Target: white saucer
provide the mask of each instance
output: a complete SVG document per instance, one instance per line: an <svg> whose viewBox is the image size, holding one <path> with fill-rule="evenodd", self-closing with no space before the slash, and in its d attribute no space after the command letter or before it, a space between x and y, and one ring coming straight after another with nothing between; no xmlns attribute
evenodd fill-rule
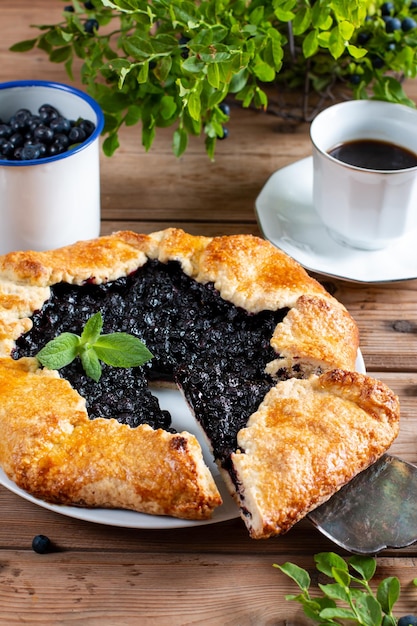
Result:
<svg viewBox="0 0 417 626"><path fill-rule="evenodd" d="M268 180L256 200L255 208L262 233L270 241L292 257L308 270L330 276L358 282L371 283L417 279L417 232L411 232L385 249L376 251L366 251L350 248L336 242L328 233L314 209L312 198L313 164L311 156L276 171Z"/></svg>

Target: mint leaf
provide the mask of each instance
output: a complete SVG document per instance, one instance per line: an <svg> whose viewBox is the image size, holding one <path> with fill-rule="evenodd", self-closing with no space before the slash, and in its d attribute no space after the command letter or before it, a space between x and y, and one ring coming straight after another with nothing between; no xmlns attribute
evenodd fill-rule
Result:
<svg viewBox="0 0 417 626"><path fill-rule="evenodd" d="M86 343L93 344L97 341L101 333L103 326L103 321L102 316L100 312L99 312L90 317L85 326L81 335L81 343L84 344Z"/></svg>
<svg viewBox="0 0 417 626"><path fill-rule="evenodd" d="M38 361L45 367L49 369L59 369L71 363L77 357L80 344L80 338L75 334L66 332L49 342L38 352L37 357Z"/></svg>
<svg viewBox="0 0 417 626"><path fill-rule="evenodd" d="M94 344L94 349L99 359L111 366L124 368L131 367L141 366L152 358L152 354L142 342L137 338L127 333L119 332L100 336Z"/></svg>
<svg viewBox="0 0 417 626"><path fill-rule="evenodd" d="M84 370L88 377L92 378L96 382L98 382L100 378L102 373L102 369L97 354L93 348L85 348L81 351L80 356L81 360Z"/></svg>
<svg viewBox="0 0 417 626"><path fill-rule="evenodd" d="M79 357L86 375L97 382L101 378L102 370L100 360L110 366L124 368L139 367L154 357L141 340L125 332L118 332L102 335L103 321L102 315L99 311L88 320L80 336L73 333L66 332L47 343L37 354L37 358L41 365L50 369L60 369L72 362L75 358Z"/></svg>

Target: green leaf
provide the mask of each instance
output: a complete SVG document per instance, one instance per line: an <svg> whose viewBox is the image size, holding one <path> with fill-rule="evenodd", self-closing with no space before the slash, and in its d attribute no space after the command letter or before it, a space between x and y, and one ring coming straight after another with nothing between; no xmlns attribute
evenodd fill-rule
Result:
<svg viewBox="0 0 417 626"><path fill-rule="evenodd" d="M98 312L90 317L85 325L81 335L81 344L94 344L98 339L102 330L103 326L103 319L101 313L102 312Z"/></svg>
<svg viewBox="0 0 417 626"><path fill-rule="evenodd" d="M361 623L365 626L379 626L382 621L382 612L381 607L378 601L372 596L368 594L363 593L361 597L357 600L356 605L356 609L358 613L361 617Z"/></svg>
<svg viewBox="0 0 417 626"><path fill-rule="evenodd" d="M201 104L200 96L196 92L191 92L188 99L187 106L191 118L197 121L200 120Z"/></svg>
<svg viewBox="0 0 417 626"><path fill-rule="evenodd" d="M219 88L220 84L220 76L218 64L212 63L207 65L207 78L210 85L217 89Z"/></svg>
<svg viewBox="0 0 417 626"><path fill-rule="evenodd" d="M190 58L185 59L182 65L183 69L191 73L198 73L202 72L205 66L205 63L194 56L188 57Z"/></svg>
<svg viewBox="0 0 417 626"><path fill-rule="evenodd" d="M368 581L371 580L375 573L376 569L376 559L372 557L355 555L348 559L348 562L351 567L362 576L364 580Z"/></svg>
<svg viewBox="0 0 417 626"><path fill-rule="evenodd" d="M332 575L336 582L340 585L346 588L348 588L351 582L351 577L348 572L347 570L335 567L333 568L332 569Z"/></svg>
<svg viewBox="0 0 417 626"><path fill-rule="evenodd" d="M330 32L329 45L328 43L329 50L334 58L337 59L342 55L345 50L345 46L346 44L345 39L340 32L339 27L334 27Z"/></svg>
<svg viewBox="0 0 417 626"><path fill-rule="evenodd" d="M320 618L325 619L332 619L336 618L354 620L358 623L356 620L356 616L353 610L344 608L340 608L336 607L337 608L327 608L323 609L320 613ZM376 626L376 624L372 625Z"/></svg>
<svg viewBox="0 0 417 626"><path fill-rule="evenodd" d="M155 126L145 126L145 124L142 128L142 145L145 149L147 153L150 149L152 145L156 135Z"/></svg>
<svg viewBox="0 0 417 626"><path fill-rule="evenodd" d="M268 32L268 37L266 45L263 56L264 60L273 68L275 72L279 72L281 68L284 54L284 49L282 44L282 40L279 34L271 28Z"/></svg>
<svg viewBox="0 0 417 626"><path fill-rule="evenodd" d="M105 155L109 157L113 155L115 151L119 148L120 145L117 133L112 133L112 134L105 138L103 142L103 151Z"/></svg>
<svg viewBox="0 0 417 626"><path fill-rule="evenodd" d="M95 342L93 346L95 352L99 359L105 363L114 367L125 368L136 367L141 366L148 361L153 358L152 354L141 340L127 333L120 332L105 335L101 335Z"/></svg>
<svg viewBox="0 0 417 626"><path fill-rule="evenodd" d="M258 25L260 24L264 17L265 9L263 6L258 6L250 13L249 18L251 24Z"/></svg>
<svg viewBox="0 0 417 626"><path fill-rule="evenodd" d="M51 46L60 47L69 43L73 37L73 34L65 32L57 28L52 30L46 34L45 38Z"/></svg>
<svg viewBox="0 0 417 626"><path fill-rule="evenodd" d="M275 12L276 16L279 20L283 22L287 22L291 21L294 17L296 15L292 11L288 11L282 10L278 8Z"/></svg>
<svg viewBox="0 0 417 626"><path fill-rule="evenodd" d="M141 64L139 74L138 72L137 80L139 84L143 84L147 82L149 74L149 62L143 62L145 63Z"/></svg>
<svg viewBox="0 0 417 626"><path fill-rule="evenodd" d="M380 582L377 591L377 598L384 612L389 615L391 614L395 603L396 603L400 596L400 580L396 577L389 577Z"/></svg>
<svg viewBox="0 0 417 626"><path fill-rule="evenodd" d="M211 160L214 160L214 155L217 138L215 137L206 136L205 142L206 150L206 151L208 155Z"/></svg>
<svg viewBox="0 0 417 626"><path fill-rule="evenodd" d="M318 32L317 35L317 41L320 46L324 48L329 48L330 46L331 36L331 32L327 31L322 31L324 32Z"/></svg>
<svg viewBox="0 0 417 626"><path fill-rule="evenodd" d="M242 70L236 74L231 78L230 83L229 89L230 93L236 93L243 89L247 82L249 74L248 74L247 70Z"/></svg>
<svg viewBox="0 0 417 626"><path fill-rule="evenodd" d="M318 570L323 573L329 577L333 577L333 571L335 568L339 570L343 570L348 572L348 565L344 559L337 554L333 552L323 552L315 555L314 559Z"/></svg>
<svg viewBox="0 0 417 626"><path fill-rule="evenodd" d="M292 22L293 31L294 35L300 35L304 33L311 24L311 7L301 7L298 9Z"/></svg>
<svg viewBox="0 0 417 626"><path fill-rule="evenodd" d="M124 40L124 47L127 54L138 60L142 60L147 58L153 55L154 51L152 44L153 43L146 38L135 35Z"/></svg>
<svg viewBox="0 0 417 626"><path fill-rule="evenodd" d="M334 622L325 622L325 623L321 620L319 620L320 613L326 608L335 608L336 606L334 601L326 597L310 599L304 595L297 600L302 604L305 615L316 621L320 621L322 626L329 626L334 624Z"/></svg>
<svg viewBox="0 0 417 626"><path fill-rule="evenodd" d="M329 598L335 600L342 600L348 603L349 599L349 593L345 586L341 585L338 583L332 583L330 584L319 584L319 587L324 594Z"/></svg>
<svg viewBox="0 0 417 626"><path fill-rule="evenodd" d="M174 131L173 138L173 152L176 157L180 157L185 151L187 146L188 140L188 134L183 128L179 128Z"/></svg>
<svg viewBox="0 0 417 626"><path fill-rule="evenodd" d="M176 112L177 108L176 103L173 97L165 94L161 100L160 112L163 118L167 120L174 116Z"/></svg>
<svg viewBox="0 0 417 626"><path fill-rule="evenodd" d="M268 101L268 97L265 91L264 91L258 87L257 87L255 91L254 98L254 103L257 108L262 108L267 109Z"/></svg>
<svg viewBox="0 0 417 626"><path fill-rule="evenodd" d="M131 105L128 109L128 110L125 117L125 122L126 126L132 126L136 124L141 118L142 110L141 112L141 107L137 105Z"/></svg>
<svg viewBox="0 0 417 626"><path fill-rule="evenodd" d="M172 58L169 56L164 56L157 65L154 71L155 75L162 84L168 79L171 69L172 65Z"/></svg>
<svg viewBox="0 0 417 626"><path fill-rule="evenodd" d="M343 21L339 22L338 27L339 32L341 37L345 39L345 40L349 40L352 36L355 29L354 28L353 24L345 20L346 21Z"/></svg>
<svg viewBox="0 0 417 626"><path fill-rule="evenodd" d="M308 590L311 582L310 576L306 570L290 562L287 562L281 565L274 563L274 567L278 568L281 571L294 581L298 585L301 590L306 591Z"/></svg>
<svg viewBox="0 0 417 626"><path fill-rule="evenodd" d="M61 47L56 49L51 52L50 57L49 57L51 62L56 63L62 63L68 60L72 55L72 47L70 46L64 46L66 47Z"/></svg>
<svg viewBox="0 0 417 626"><path fill-rule="evenodd" d="M369 52L364 48L360 48L352 44L347 44L347 49L350 55L355 59L360 59L364 57Z"/></svg>
<svg viewBox="0 0 417 626"><path fill-rule="evenodd" d="M319 47L317 35L317 31L312 29L303 41L302 46L303 53L306 58L313 56L317 51Z"/></svg>
<svg viewBox="0 0 417 626"><path fill-rule="evenodd" d="M87 376L97 382L99 381L102 373L102 369L97 354L93 348L88 348L81 351L80 356L83 368Z"/></svg>
<svg viewBox="0 0 417 626"><path fill-rule="evenodd" d="M260 59L259 58L254 66L254 72L257 78L263 82L272 82L274 79L276 74L275 69L265 62Z"/></svg>
<svg viewBox="0 0 417 626"><path fill-rule="evenodd" d="M415 103L407 97L400 82L392 76L382 76L376 83L374 87L374 91L377 98L399 103L415 108Z"/></svg>
<svg viewBox="0 0 417 626"><path fill-rule="evenodd" d="M22 41L15 44L10 47L9 50L13 52L26 52L32 50L36 45L38 41L37 37L36 39L31 39Z"/></svg>
<svg viewBox="0 0 417 626"><path fill-rule="evenodd" d="M46 344L36 355L38 360L43 366L53 370L60 369L73 361L77 356L80 343L80 338L75 334L66 332L60 335Z"/></svg>
<svg viewBox="0 0 417 626"><path fill-rule="evenodd" d="M128 14L132 14L137 12L146 14L146 11L139 11L139 9L132 8L130 1L125 2L122 0L117 0L115 3L110 0L101 0L102 4L110 8L124 12Z"/></svg>

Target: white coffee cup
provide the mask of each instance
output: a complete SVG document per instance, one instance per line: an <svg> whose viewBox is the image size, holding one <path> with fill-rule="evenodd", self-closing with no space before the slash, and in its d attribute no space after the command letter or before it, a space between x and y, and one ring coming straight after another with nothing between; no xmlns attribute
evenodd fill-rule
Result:
<svg viewBox="0 0 417 626"><path fill-rule="evenodd" d="M70 150L57 155L36 160L16 161L0 158L0 255L15 250L45 250L63 246L79 240L97 237L100 232L100 199L99 138L104 122L102 111L96 102L84 92L64 84L41 81L17 81L0 84L0 118L6 122L19 108L27 108L35 115L41 105L49 104L56 108L61 115L71 120L86 119L95 124L95 130L86 140Z"/></svg>
<svg viewBox="0 0 417 626"><path fill-rule="evenodd" d="M374 250L383 248L412 230L417 229L417 165L406 169L367 169L345 163L329 154L330 150L340 144L367 139L398 145L417 155L417 110L404 105L372 100L354 100L333 105L319 113L312 123L310 133L313 149L313 201L315 209L334 240L352 247L367 250Z"/></svg>

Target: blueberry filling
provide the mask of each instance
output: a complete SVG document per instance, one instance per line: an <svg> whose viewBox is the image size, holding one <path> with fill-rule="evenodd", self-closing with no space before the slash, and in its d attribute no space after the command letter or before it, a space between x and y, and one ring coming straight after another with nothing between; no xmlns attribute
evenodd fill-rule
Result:
<svg viewBox="0 0 417 626"><path fill-rule="evenodd" d="M13 358L35 355L43 345L62 332L69 331L79 334L89 317L100 309L104 320L103 332L126 331L142 339L155 357L141 368L119 369L103 365L103 375L98 383L86 377L78 359L59 371L85 399L89 418L112 417L133 427L145 422L156 428L170 429L170 414L160 409L157 400L148 388L148 381L171 381L179 385L212 443L215 457L224 461L236 447L237 433L256 409L273 382L264 371L266 364L277 356L269 345L275 326L287 313L287 309L251 314L222 299L212 284L201 284L185 275L177 262L164 263L150 261L129 276L101 285L90 283L79 286L61 283L51 287L51 297L32 317L33 329L18 339L12 354Z"/></svg>

